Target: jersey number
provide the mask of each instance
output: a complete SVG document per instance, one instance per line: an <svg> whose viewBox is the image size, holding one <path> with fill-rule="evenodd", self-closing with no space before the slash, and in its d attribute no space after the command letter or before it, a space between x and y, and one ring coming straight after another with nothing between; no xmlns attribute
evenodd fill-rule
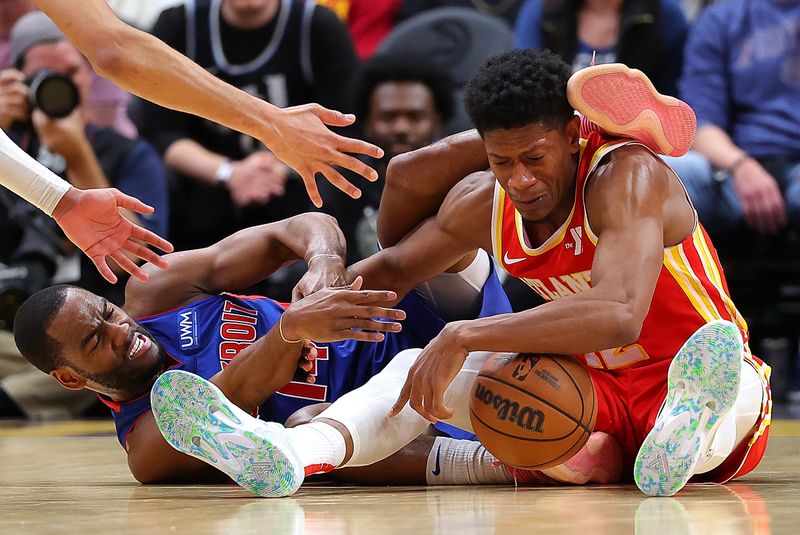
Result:
<svg viewBox="0 0 800 535"><path fill-rule="evenodd" d="M586 354L584 356L588 366L603 369L616 369L626 367L638 362L649 359L649 356L641 345L633 343L629 345Z"/></svg>
<svg viewBox="0 0 800 535"><path fill-rule="evenodd" d="M292 381L280 389L276 392L286 396L320 402L326 401L328 385L314 384L297 381ZM312 368L308 375L316 377L317 373L317 361L323 360L328 361L328 348L315 346L317 349L317 357L312 363Z"/></svg>

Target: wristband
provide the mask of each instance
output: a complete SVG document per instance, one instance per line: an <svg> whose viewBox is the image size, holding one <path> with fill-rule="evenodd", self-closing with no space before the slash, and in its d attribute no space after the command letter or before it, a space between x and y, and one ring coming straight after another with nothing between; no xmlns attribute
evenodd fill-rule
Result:
<svg viewBox="0 0 800 535"><path fill-rule="evenodd" d="M280 317L279 322L279 333L281 337L284 342L290 344L294 344L303 342L303 338L296 340L290 340L285 337L282 330L282 325L283 313Z"/></svg>
<svg viewBox="0 0 800 535"><path fill-rule="evenodd" d="M224 184L228 183L233 173L233 166L231 160L225 160L217 169L215 173L215 177L219 183Z"/></svg>

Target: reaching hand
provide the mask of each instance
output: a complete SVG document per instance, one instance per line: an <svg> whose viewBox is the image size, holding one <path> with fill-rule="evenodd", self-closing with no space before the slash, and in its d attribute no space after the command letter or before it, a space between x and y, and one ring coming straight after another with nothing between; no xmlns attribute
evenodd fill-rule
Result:
<svg viewBox="0 0 800 535"><path fill-rule="evenodd" d="M330 342L350 339L371 342L381 342L384 338L383 332L397 332L401 330L401 324L396 322L405 319L405 311L378 306L375 303L394 301L397 297L395 292L360 290L363 279L358 276L349 289L323 289L294 303L285 310L282 321L282 332L284 337L289 340L309 339L318 342Z"/></svg>
<svg viewBox="0 0 800 535"><path fill-rule="evenodd" d="M755 159L748 159L736 168L733 175L734 188L740 200L748 225L760 232L774 234L786 225L787 220L784 199L776 181Z"/></svg>
<svg viewBox="0 0 800 535"><path fill-rule="evenodd" d="M357 153L379 158L384 154L380 148L363 141L344 137L330 131L325 125L344 127L352 124L356 120L354 116L327 109L317 104L307 104L278 110L272 118L270 124L274 131L269 139L260 139L278 158L298 172L314 205L318 207L323 205L315 180L315 173L321 173L332 184L353 198L360 197L360 190L349 182L333 166L339 166L357 173L372 181L378 180L377 172L356 158L345 153Z"/></svg>
<svg viewBox="0 0 800 535"><path fill-rule="evenodd" d="M440 419L452 418L453 410L444 404L444 393L461 369L468 354L467 350L457 341L457 321L447 325L424 349L410 369L405 383L398 398L390 412L390 416L396 416L408 402L413 409L430 422L435 423Z"/></svg>
<svg viewBox="0 0 800 535"><path fill-rule="evenodd" d="M348 288L349 290L347 271L342 258L334 255L322 255L311 258L306 272L294 288L292 294L292 303L313 294L324 288Z"/></svg>
<svg viewBox="0 0 800 535"><path fill-rule="evenodd" d="M124 250L163 269L169 264L146 246L152 245L166 252L171 252L174 246L152 232L134 224L120 214L119 209L123 208L142 214L152 213L154 209L138 200L122 193L114 188L108 188L84 190L71 188L60 201L53 213L54 218L70 240L74 243L90 258L104 278L113 284L118 280L108 265L106 257L111 257L126 271L141 281L149 279L147 273L125 255Z"/></svg>

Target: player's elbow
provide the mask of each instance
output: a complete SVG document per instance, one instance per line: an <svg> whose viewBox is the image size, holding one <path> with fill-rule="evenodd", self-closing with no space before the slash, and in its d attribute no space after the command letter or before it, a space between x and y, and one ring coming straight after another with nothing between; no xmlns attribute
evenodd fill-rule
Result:
<svg viewBox="0 0 800 535"><path fill-rule="evenodd" d="M127 62L122 50L119 46L113 45L98 50L94 55L92 64L96 72L108 79L117 82L124 78L126 69Z"/></svg>
<svg viewBox="0 0 800 535"><path fill-rule="evenodd" d="M611 327L609 330L612 336L609 347L621 347L635 342L640 336L643 325L644 317L631 305L627 303L620 303L615 314L611 314L608 316L611 321Z"/></svg>
<svg viewBox="0 0 800 535"><path fill-rule="evenodd" d="M113 81L119 85L126 85L122 83L127 75L132 59L130 53L125 51L128 44L137 38L135 30L121 22L119 24L105 25L97 30L102 32L101 36L93 35L93 40L87 41L84 52L96 72L102 76Z"/></svg>
<svg viewBox="0 0 800 535"><path fill-rule="evenodd" d="M390 188L397 191L412 192L422 191L423 183L419 180L415 180L415 174L414 170L418 165L418 152L425 149L399 154L391 159L387 167L385 182L385 188Z"/></svg>

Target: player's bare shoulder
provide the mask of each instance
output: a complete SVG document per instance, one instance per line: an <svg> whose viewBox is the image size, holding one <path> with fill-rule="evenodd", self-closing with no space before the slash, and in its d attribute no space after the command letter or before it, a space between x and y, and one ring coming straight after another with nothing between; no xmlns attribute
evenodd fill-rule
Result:
<svg viewBox="0 0 800 535"><path fill-rule="evenodd" d="M477 246L485 248L491 244L491 234L490 229L494 191L496 180L493 174L488 170L469 174L452 188L443 202L437 217L437 221L443 229L447 230L454 235L473 242Z"/></svg>
<svg viewBox="0 0 800 535"><path fill-rule="evenodd" d="M694 225L694 213L679 178L662 159L643 146L636 144L630 144L618 148L607 154L588 178L584 194L587 212L591 225L596 232L602 230L605 220L623 212L633 215L649 213L660 216L665 232L665 243L671 243L690 233Z"/></svg>

